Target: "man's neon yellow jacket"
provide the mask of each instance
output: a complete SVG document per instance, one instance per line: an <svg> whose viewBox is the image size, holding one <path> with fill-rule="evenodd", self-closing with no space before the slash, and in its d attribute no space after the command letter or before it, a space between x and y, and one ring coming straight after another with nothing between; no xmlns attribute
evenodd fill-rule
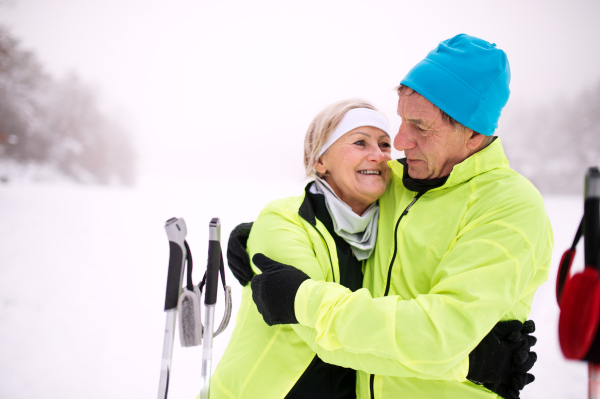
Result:
<svg viewBox="0 0 600 399"><path fill-rule="evenodd" d="M267 326L252 299L250 284L242 289L242 299L236 319L236 325L224 354L215 370L211 380L210 399L227 399L283 399L303 375L315 357L315 351L301 338L300 334L314 335L314 329L299 325L287 325ZM337 255L336 241L317 217L305 195L275 200L265 206L254 223L248 242L248 251L251 259L255 253L262 253L282 263L291 264L307 273L314 281L340 282L341 269ZM363 354L359 356L348 354L343 357L354 368L380 374L404 375L406 369L396 361ZM446 379L453 380L464 379L465 372L459 365L442 374L411 373L427 379ZM253 266L256 273L261 272Z"/></svg>
<svg viewBox="0 0 600 399"><path fill-rule="evenodd" d="M375 253L367 260L363 288L353 293L343 287L331 283L308 280L301 285L295 300L295 312L300 325L293 329L328 363L359 369L357 387L358 398L493 398L497 396L483 387L466 381L469 354L498 321L513 319L526 321L535 290L548 278L553 246L553 235L541 196L531 183L510 168L500 141L496 139L492 144L454 167L445 184L420 196L404 187L402 180L404 166L397 161L390 161L393 177L387 191L380 200L379 232Z"/></svg>

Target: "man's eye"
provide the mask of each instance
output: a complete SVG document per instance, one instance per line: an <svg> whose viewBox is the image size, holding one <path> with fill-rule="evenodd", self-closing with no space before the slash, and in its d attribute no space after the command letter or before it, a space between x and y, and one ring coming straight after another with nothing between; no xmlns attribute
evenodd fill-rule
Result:
<svg viewBox="0 0 600 399"><path fill-rule="evenodd" d="M423 136L427 136L429 133L429 131L424 129L420 127L415 125L416 128L418 133Z"/></svg>

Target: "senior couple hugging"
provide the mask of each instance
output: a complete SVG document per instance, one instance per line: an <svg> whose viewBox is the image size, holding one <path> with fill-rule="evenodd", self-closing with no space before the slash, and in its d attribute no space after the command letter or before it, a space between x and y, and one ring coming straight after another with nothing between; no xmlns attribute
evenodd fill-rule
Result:
<svg viewBox="0 0 600 399"><path fill-rule="evenodd" d="M304 160L307 176L313 178L301 195L274 201L266 205L253 223L240 224L231 234L227 259L234 275L244 287L232 337L212 377L210 398L365 398L518 398L521 390L535 378L529 372L538 357L530 349L535 343L533 322L527 320L535 291L548 278L554 238L541 196L530 182L510 168L499 138L493 135L509 95L510 70L506 53L485 40L461 34L441 43L403 77L398 88L398 114L402 123L394 137L386 118L367 101L356 99L341 101L324 108L312 121L305 136ZM406 155L403 159L391 160L391 145Z"/></svg>

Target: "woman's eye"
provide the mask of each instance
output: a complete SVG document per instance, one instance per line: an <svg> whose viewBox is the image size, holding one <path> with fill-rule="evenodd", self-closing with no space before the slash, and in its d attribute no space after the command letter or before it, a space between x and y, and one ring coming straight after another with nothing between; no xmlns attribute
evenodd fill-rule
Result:
<svg viewBox="0 0 600 399"><path fill-rule="evenodd" d="M366 144L364 140L358 140L360 141L356 141L354 144L361 146L365 146Z"/></svg>
<svg viewBox="0 0 600 399"><path fill-rule="evenodd" d="M387 149L391 148L391 144L387 142L382 142L381 144L380 142L380 147L386 149Z"/></svg>

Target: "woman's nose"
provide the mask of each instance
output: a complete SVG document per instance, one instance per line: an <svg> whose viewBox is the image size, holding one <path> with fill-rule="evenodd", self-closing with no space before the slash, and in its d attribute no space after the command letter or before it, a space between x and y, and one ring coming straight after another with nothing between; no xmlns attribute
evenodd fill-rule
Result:
<svg viewBox="0 0 600 399"><path fill-rule="evenodd" d="M369 152L368 160L371 161L378 163L382 162L385 158L385 154L378 145L377 146L373 146L373 150Z"/></svg>
<svg viewBox="0 0 600 399"><path fill-rule="evenodd" d="M410 127L406 124L403 121L400 126L399 130L394 140L394 148L399 151L403 151L405 150L414 148L416 146L416 142L413 136L410 131Z"/></svg>

